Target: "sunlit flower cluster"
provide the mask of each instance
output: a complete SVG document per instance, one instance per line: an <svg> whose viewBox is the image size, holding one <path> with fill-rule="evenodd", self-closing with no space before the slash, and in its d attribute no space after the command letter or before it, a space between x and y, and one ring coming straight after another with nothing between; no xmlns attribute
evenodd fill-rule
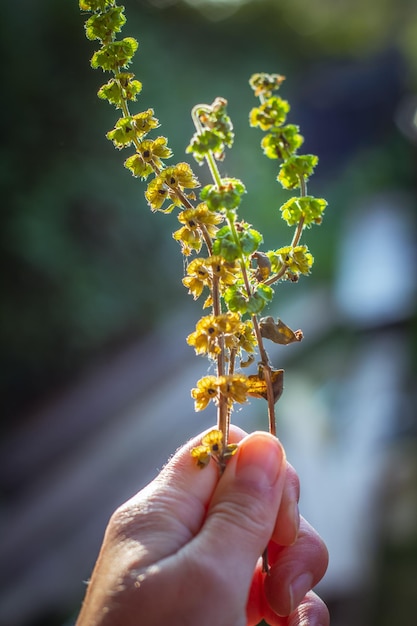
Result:
<svg viewBox="0 0 417 626"><path fill-rule="evenodd" d="M200 411L204 410L212 399L216 404L219 400L219 394L222 394L227 400L228 406L231 407L234 402L243 403L247 400L249 385L247 377L241 374L232 374L234 375L216 376L206 376L202 378L197 382L197 386L191 390L191 395L195 402L195 410Z"/></svg>
<svg viewBox="0 0 417 626"><path fill-rule="evenodd" d="M202 202L197 207L183 210L178 216L179 222L185 225L173 233L174 239L180 242L182 250L183 256L189 256L192 251L200 252L203 241L203 229L206 236L213 238L217 231L217 225L223 221L223 216L209 211L206 203Z"/></svg>
<svg viewBox="0 0 417 626"><path fill-rule="evenodd" d="M250 124L255 127L258 126L265 131L270 130L272 127L281 125L285 121L287 114L290 110L290 106L288 102L279 97L271 96L271 97L259 106L260 107L253 108L250 114Z"/></svg>
<svg viewBox="0 0 417 626"><path fill-rule="evenodd" d="M269 305L273 296L272 284L282 280L297 280L299 275L309 273L313 259L306 246L298 245L304 228L321 223L326 201L307 195L307 183L319 159L313 155L298 155L297 151L304 141L297 125L285 123L291 105L275 94L286 77L276 74L254 74L249 81L260 104L249 113L250 124L267 132L260 145L268 158L281 160L277 179L285 189L299 189L299 196L289 199L281 208L281 216L288 225L295 228L290 245L262 253L263 235L238 215L238 209L247 190L241 179L221 176L217 163L223 160L226 149L231 147L234 139L233 124L227 112L227 100L217 97L211 105L201 104L195 106L192 115L196 130L186 151L191 154L199 165L206 161L213 182L200 189L198 204L195 189L201 185L189 164L184 161L168 167L164 162L173 156L166 137L149 138L148 134L160 126L152 108L135 114L130 112L130 106L142 89L142 85L128 69L139 43L132 37L116 39L126 21L123 7L118 7L115 0L79 0L80 9L90 13L85 25L87 39L100 41L101 47L92 55L91 66L111 73L111 78L98 90L98 96L115 106L121 116L106 136L118 150L130 147L132 153L123 163L133 176L149 181L144 195L151 210L169 213L177 208L180 226L172 235L181 246L186 274L182 281L195 301L206 291L203 309L211 307L211 313L200 318L187 340L198 355L203 355L216 362L217 374L201 378L191 392L196 412L205 409L212 399L218 408L218 430L210 431L191 452L199 467L205 467L212 458L223 471L226 459L236 451L236 446L227 442L228 426L234 403L245 403L249 396L267 400L271 433L276 431L273 407L283 390L283 371L272 368L264 346L264 339L285 345L302 339L301 331L293 331L282 322L271 317L258 317ZM236 370L251 365L257 345L259 349L258 373L245 376ZM193 253L200 255L190 260Z"/></svg>
<svg viewBox="0 0 417 626"><path fill-rule="evenodd" d="M187 276L183 278L183 283L188 289L190 294L196 299L202 294L204 287L208 287L211 291L213 287L213 281L214 277L218 279L218 284L220 292L224 292L227 287L234 284L237 280L238 276L239 268L235 261L231 262L227 261L220 255L212 255L206 258L197 258L190 262L187 268Z"/></svg>
<svg viewBox="0 0 417 626"><path fill-rule="evenodd" d="M152 211L160 210L166 199L170 199L173 203L164 211L169 212L176 206L181 206L182 202L181 194L187 189L191 189L200 186L188 163L180 163L175 166L165 168L151 180L145 193L145 196Z"/></svg>
<svg viewBox="0 0 417 626"><path fill-rule="evenodd" d="M196 324L196 330L187 337L187 343L194 347L196 354L206 354L210 357L214 357L221 353L222 349L240 348L238 337L242 337L242 343L244 342L243 337L248 345L247 332L247 325L241 321L239 314L228 312L220 315L210 315L202 317Z"/></svg>
<svg viewBox="0 0 417 626"><path fill-rule="evenodd" d="M135 101L137 96L142 90L142 83L134 78L133 73L119 72L111 79L99 89L97 94L99 98L107 100L117 108L122 108L124 100Z"/></svg>
<svg viewBox="0 0 417 626"><path fill-rule="evenodd" d="M279 272L283 269L290 272L294 275L302 274L307 275L309 274L314 261L312 254L308 250L306 246L298 245L300 246L286 246L274 251L268 252L268 257L271 263L271 270L274 272Z"/></svg>

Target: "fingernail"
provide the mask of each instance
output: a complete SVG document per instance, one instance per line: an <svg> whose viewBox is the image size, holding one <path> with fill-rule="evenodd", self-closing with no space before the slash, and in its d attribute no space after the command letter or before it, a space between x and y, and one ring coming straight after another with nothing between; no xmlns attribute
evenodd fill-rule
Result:
<svg viewBox="0 0 417 626"><path fill-rule="evenodd" d="M281 472L284 454L282 447L278 441L270 436L259 433L251 436L243 442L239 450L236 469L236 477L261 488L270 487L275 484Z"/></svg>
<svg viewBox="0 0 417 626"><path fill-rule="evenodd" d="M291 613L295 610L302 600L309 590L310 591L312 589L313 581L313 575L309 572L305 572L294 579L290 585L289 589L290 597L290 601Z"/></svg>
<svg viewBox="0 0 417 626"><path fill-rule="evenodd" d="M296 541L298 534L300 523L300 518L299 509L297 501L289 501L286 511L286 515L288 520L288 525L291 530L292 538L290 535L289 545L291 545Z"/></svg>

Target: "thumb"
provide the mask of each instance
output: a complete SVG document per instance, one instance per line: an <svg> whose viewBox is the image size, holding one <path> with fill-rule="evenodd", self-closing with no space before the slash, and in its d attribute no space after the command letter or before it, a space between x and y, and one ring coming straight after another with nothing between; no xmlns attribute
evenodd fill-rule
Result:
<svg viewBox="0 0 417 626"><path fill-rule="evenodd" d="M249 435L240 442L237 453L228 463L224 473L214 491L203 528L196 538L200 554L213 555L214 559L221 555L223 572L230 575L229 580L235 580L237 587L248 589L258 559L267 545L273 532L282 496L285 478L286 462L284 450L276 438L266 432L257 432Z"/></svg>

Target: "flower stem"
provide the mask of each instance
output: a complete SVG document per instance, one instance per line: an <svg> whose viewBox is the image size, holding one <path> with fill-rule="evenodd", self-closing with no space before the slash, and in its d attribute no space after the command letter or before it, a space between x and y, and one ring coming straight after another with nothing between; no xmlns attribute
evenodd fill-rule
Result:
<svg viewBox="0 0 417 626"><path fill-rule="evenodd" d="M301 239L304 226L304 216L302 216L299 221L295 230L291 244L291 247L296 247L299 243ZM273 284L281 279L285 274L288 268L287 264L284 264L278 273L263 282L265 285L269 285ZM305 177L300 175L299 177L300 183L300 197L305 197L307 194L307 186L306 182Z"/></svg>
<svg viewBox="0 0 417 626"><path fill-rule="evenodd" d="M276 437L276 428L275 405L274 395L271 377L271 367L267 353L265 349L262 336L260 330L257 316L255 313L252 317L252 321L257 341L261 359L262 371L266 385L268 408L268 412L269 432ZM246 266L243 257L242 252L239 260L246 291L248 298L252 295L252 290L250 284ZM227 215L227 220L233 237L236 244L240 247L240 243L235 224L233 213Z"/></svg>
<svg viewBox="0 0 417 626"><path fill-rule="evenodd" d="M268 414L269 432L275 436L277 432L276 426L275 403L273 387L271 377L271 367L267 353L264 347L263 340L260 330L258 320L256 315L252 315L252 320L260 354L261 359L262 371L266 385L268 409Z"/></svg>
<svg viewBox="0 0 417 626"><path fill-rule="evenodd" d="M206 162L210 171L212 178L219 190L222 184L222 180L214 157L212 152L208 152L205 156ZM203 128L200 119L200 113L210 113L210 107L203 104L199 104L194 106L191 113L192 117L197 133L203 133Z"/></svg>
<svg viewBox="0 0 417 626"><path fill-rule="evenodd" d="M229 410L228 399L219 391L218 397L217 416L217 429L222 432L224 447L228 445L230 413ZM221 306L220 297L219 280L217 276L213 274L212 291L213 306L212 304L213 315L217 316L221 314ZM218 189L220 189L222 182L218 168L212 153L208 152L205 156L206 162L214 182ZM197 132L202 134L203 130L199 115L203 112L211 112L207 105L199 104L193 107L191 115ZM217 357L217 373L218 377L225 375L225 344L223 334L219 338L219 345L220 351ZM224 460L220 457L219 462L220 471L223 471L225 466ZM207 244L208 233L202 230L203 236ZM211 243L207 247L210 252L212 248Z"/></svg>

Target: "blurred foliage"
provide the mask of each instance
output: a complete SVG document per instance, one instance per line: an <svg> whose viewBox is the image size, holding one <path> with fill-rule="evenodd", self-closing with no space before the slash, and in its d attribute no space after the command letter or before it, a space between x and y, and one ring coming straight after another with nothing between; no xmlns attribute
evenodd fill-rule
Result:
<svg viewBox="0 0 417 626"><path fill-rule="evenodd" d="M3 269L1 320L2 392L6 416L15 417L45 393L75 376L104 352L150 330L171 307L187 301L181 285L182 261L171 235L177 223L151 214L143 197L143 186L124 170L121 157L104 138L115 121L113 109L97 99L96 92L103 80L88 64L95 47L86 41L77 1L25 0L3 5L0 27L0 45L3 62L2 139L0 162L3 202L0 255ZM137 37L140 45L134 70L144 87L139 108L153 107L177 159L182 159L192 132L190 110L196 102L211 102L217 95L227 97L236 135L235 147L223 166L226 174L241 177L248 189L241 215L269 236L265 246L276 247L282 244L281 225L273 209L288 198L275 182L275 165L264 160L259 145L261 134L248 128L248 113L254 102L247 80L254 71L280 72L287 75L287 89L306 140L305 149L321 157L311 192L328 196L333 206L323 229L305 237L315 258L315 280L331 280L341 217L358 195L378 189L413 186L414 135L401 134L395 122L401 103L417 91L417 7L414 1L374 0L317 0L255 0L243 3L161 0L126 0L128 23L125 34ZM153 287L162 271L166 277L164 299L157 298ZM198 172L204 185L208 180L203 170Z"/></svg>

